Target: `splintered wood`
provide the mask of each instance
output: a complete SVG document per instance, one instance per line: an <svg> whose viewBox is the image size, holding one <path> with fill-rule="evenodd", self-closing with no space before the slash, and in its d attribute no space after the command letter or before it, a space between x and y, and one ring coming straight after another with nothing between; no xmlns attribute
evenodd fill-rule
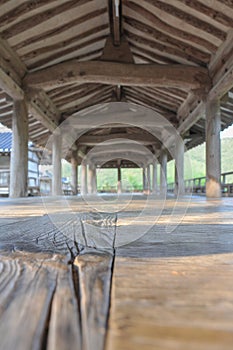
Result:
<svg viewBox="0 0 233 350"><path fill-rule="evenodd" d="M24 350L38 349L59 350L73 349L88 350L155 350L195 349L208 350L232 350L233 338L233 223L232 215L233 201L229 199L208 203L204 199L192 200L181 221L178 215L173 220L176 225L172 231L166 230L175 202L168 199L155 224L153 216L155 210L141 214L146 201L141 197L137 197L129 203L122 197L118 203L101 204L109 207L109 212L91 212L86 204L79 199L71 200L72 212L62 211L59 205L47 214L30 198L21 201L5 201L1 211L0 242L0 349L9 350L15 349ZM188 205L186 201L178 203L180 212ZM35 216L27 218L30 209ZM115 213L118 206L125 210Z"/></svg>

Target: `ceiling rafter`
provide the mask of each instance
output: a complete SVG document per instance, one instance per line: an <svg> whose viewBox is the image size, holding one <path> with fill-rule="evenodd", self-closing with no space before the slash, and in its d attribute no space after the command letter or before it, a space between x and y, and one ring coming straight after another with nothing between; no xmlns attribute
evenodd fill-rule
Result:
<svg viewBox="0 0 233 350"><path fill-rule="evenodd" d="M125 0L124 3L125 7L130 9L131 10L136 13L140 13L140 16L144 17L146 20L154 26L158 28L162 31L166 33L168 33L173 37L179 37L181 41L182 40L189 42L195 43L202 47L207 49L211 52L215 52L216 50L216 46L212 43L209 41L189 32L187 32L177 27L175 27L166 23L153 13L146 9L146 8L131 1Z"/></svg>
<svg viewBox="0 0 233 350"><path fill-rule="evenodd" d="M215 26L196 17L191 14L184 11L170 4L157 0L146 0L146 2L151 4L155 7L183 21L184 21L192 26L197 28L218 38L223 41L224 41L226 37L226 33Z"/></svg>
<svg viewBox="0 0 233 350"><path fill-rule="evenodd" d="M52 11L50 10L52 9L47 9L44 11L33 15L28 18L24 19L21 21L11 25L5 30L1 33L2 38L4 39L8 39L31 28L36 26L37 25L49 20L49 19L66 11L91 1L93 0L68 0L68 1L60 5L54 7Z"/></svg>
<svg viewBox="0 0 233 350"><path fill-rule="evenodd" d="M87 21L102 15L106 13L107 9L108 8L104 7L89 13L81 17L71 21L63 25L62 24L58 27L46 30L46 29L41 33L40 33L22 41L18 42L17 44L13 45L13 49L17 51L23 47L29 46L34 44L38 42L42 42L45 40L51 39L56 35L62 34L63 32L68 30Z"/></svg>

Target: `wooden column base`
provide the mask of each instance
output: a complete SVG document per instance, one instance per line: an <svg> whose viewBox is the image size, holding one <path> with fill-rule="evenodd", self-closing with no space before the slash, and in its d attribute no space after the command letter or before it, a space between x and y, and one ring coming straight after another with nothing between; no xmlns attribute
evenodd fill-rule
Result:
<svg viewBox="0 0 233 350"><path fill-rule="evenodd" d="M211 179L206 182L206 197L211 198L220 198L221 196L221 188L220 183L213 179Z"/></svg>

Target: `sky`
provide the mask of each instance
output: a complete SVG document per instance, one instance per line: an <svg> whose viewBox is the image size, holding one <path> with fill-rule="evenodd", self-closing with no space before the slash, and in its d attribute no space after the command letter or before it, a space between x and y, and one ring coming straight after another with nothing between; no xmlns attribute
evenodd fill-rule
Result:
<svg viewBox="0 0 233 350"><path fill-rule="evenodd" d="M232 125L226 129L223 131L222 131L220 135L221 135L221 138L225 138L232 137L233 139L233 125Z"/></svg>

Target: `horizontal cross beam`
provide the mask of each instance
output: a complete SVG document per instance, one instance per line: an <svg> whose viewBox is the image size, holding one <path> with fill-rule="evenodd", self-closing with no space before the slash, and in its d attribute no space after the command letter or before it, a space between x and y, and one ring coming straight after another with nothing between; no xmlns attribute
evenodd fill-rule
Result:
<svg viewBox="0 0 233 350"><path fill-rule="evenodd" d="M152 135L143 133L127 134L129 133L112 133L114 134L104 135L96 135L98 136L92 135L84 135L80 137L77 141L79 145L94 146L100 143L109 141L108 142L108 144L111 144L111 140L112 141L116 139L123 139L132 140L136 142L138 142L144 145L158 144L158 140Z"/></svg>
<svg viewBox="0 0 233 350"><path fill-rule="evenodd" d="M34 72L28 73L24 79L24 85L37 88L52 88L76 82L81 83L99 83L112 85L139 86L153 86L180 87L190 89L204 89L209 90L211 83L207 69L203 67L180 65L138 64L109 62L98 61L80 62L76 60L73 60Z"/></svg>

